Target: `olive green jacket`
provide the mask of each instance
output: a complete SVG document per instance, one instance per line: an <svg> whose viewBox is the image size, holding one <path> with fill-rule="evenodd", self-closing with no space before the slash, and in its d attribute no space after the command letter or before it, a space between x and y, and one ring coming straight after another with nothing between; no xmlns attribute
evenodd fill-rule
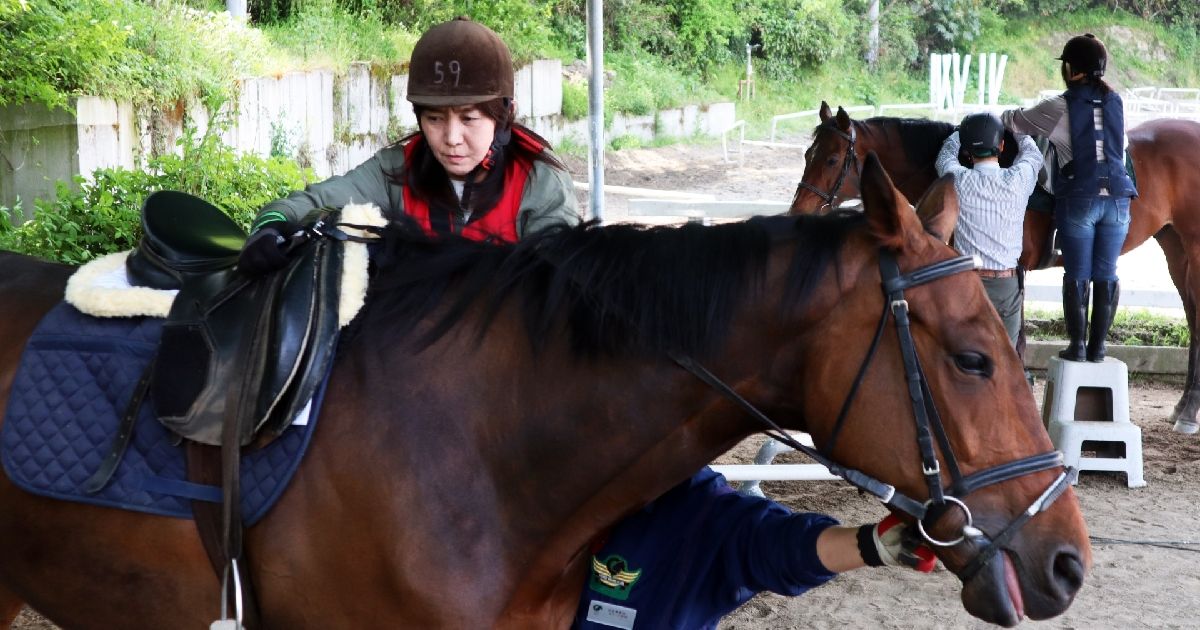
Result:
<svg viewBox="0 0 1200 630"><path fill-rule="evenodd" d="M403 188L388 178L388 174L398 172L404 163L404 149L398 146L391 146L378 151L373 157L341 176L334 176L324 181L307 186L304 191L296 191L285 198L271 202L261 209L253 225L255 230L272 221L298 222L312 210L325 207L338 208L351 204L373 204L379 207L388 218L404 215ZM574 225L580 222L574 186L568 173L539 160L535 161L526 183L517 217L516 234L520 238L554 225Z"/></svg>

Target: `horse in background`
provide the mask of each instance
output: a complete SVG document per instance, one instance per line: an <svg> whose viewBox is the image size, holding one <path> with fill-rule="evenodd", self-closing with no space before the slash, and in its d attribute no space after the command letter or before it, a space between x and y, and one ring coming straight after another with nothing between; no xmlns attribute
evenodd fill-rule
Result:
<svg viewBox="0 0 1200 630"><path fill-rule="evenodd" d="M1200 196L1194 192L1200 187L1200 122L1159 118L1128 129L1128 151L1134 166L1139 197L1131 203L1131 224L1121 253L1129 252L1153 236L1164 251L1172 279L1182 300L1190 333L1188 371L1183 392L1170 417L1177 431L1194 434L1200 426L1197 419L1200 408L1200 322L1197 318L1197 306L1200 302ZM914 205L937 179L934 162L943 140L954 131L955 125L930 120L880 117L854 121L840 106L836 114L823 101L813 139L805 154L806 166L789 211L793 214L811 214L837 205L836 200L859 197L858 169L868 152L876 152L899 190ZM1019 263L1027 271L1062 263L1055 258L1052 240L1053 214L1033 210L1025 212L1023 248ZM1006 142L1009 164L1016 143Z"/></svg>
<svg viewBox="0 0 1200 630"><path fill-rule="evenodd" d="M914 214L873 156L861 170L865 213L811 217L768 217L729 225L650 229L587 225L532 237L512 246L451 239L431 241L394 226L386 235L364 309L344 334L309 450L278 504L245 534L248 565L263 627L567 628L587 576L589 544L617 520L652 500L761 427L732 396L682 368L681 356L709 365L733 392L787 429L808 431L832 460L891 485L918 506L938 487L962 504L930 512L922 523L932 537L964 540L937 550L944 565L963 579L962 603L973 616L1005 626L1060 614L1071 604L1091 561L1087 529L1062 465L1030 467L1025 462L1054 454L1020 365L970 265L945 243L958 214L952 190ZM0 474L0 622L11 622L24 602L64 628L205 628L219 606L219 587L192 521L53 500L24 492ZM8 399L19 349L39 318L60 296L69 268L7 254L0 286L0 404ZM909 364L923 376L929 407L942 411L941 466L924 474L907 368Z"/></svg>

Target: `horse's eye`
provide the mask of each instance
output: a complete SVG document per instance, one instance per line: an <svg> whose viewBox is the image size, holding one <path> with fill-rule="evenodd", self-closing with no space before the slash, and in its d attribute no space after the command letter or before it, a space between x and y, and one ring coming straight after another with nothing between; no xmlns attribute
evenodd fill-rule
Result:
<svg viewBox="0 0 1200 630"><path fill-rule="evenodd" d="M837 161L838 161L836 156L830 156L827 160L827 166L828 166L832 167L837 165Z"/></svg>
<svg viewBox="0 0 1200 630"><path fill-rule="evenodd" d="M954 355L954 360L957 367L965 373L989 377L992 375L994 367L990 358L983 354L975 352L963 352Z"/></svg>

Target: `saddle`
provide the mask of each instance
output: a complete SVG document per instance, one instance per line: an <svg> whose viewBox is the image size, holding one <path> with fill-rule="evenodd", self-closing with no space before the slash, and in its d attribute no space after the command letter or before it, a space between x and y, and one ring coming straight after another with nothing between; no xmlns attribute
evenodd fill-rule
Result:
<svg viewBox="0 0 1200 630"><path fill-rule="evenodd" d="M142 221L144 235L136 252L128 258L126 272L131 283L179 290L164 324L156 361L143 377L130 408L136 408L147 389L152 395L160 423L187 440L188 478L194 482L222 487L220 506L194 500L192 511L206 551L222 586L222 621L226 620L226 596L236 603L235 627L242 628L243 606L252 627L258 614L251 584L242 585L238 575L239 561L243 561L240 473L241 447L256 441L261 445L277 437L309 402L332 362L339 325L338 311L343 249L334 238L310 238L319 234L347 238L335 227L323 233L331 212L312 213L289 245L289 265L282 270L262 277L245 277L234 268L246 234L216 207L184 193L168 191L152 194L144 204ZM123 448L114 447L116 459ZM118 442L132 432L124 431Z"/></svg>
<svg viewBox="0 0 1200 630"><path fill-rule="evenodd" d="M148 383L159 420L179 436L202 444L221 445L224 419L228 412L239 413L237 440L243 446L261 436L268 440L281 433L305 406L329 367L338 328L337 306L342 250L327 238L305 238L293 247L289 265L279 272L260 278L245 277L234 269L246 233L220 210L197 197L174 191L152 193L143 206L143 239L127 261L126 271L131 284L180 289L163 328L158 357ZM253 394L253 401L246 401L241 411L227 409L228 393L240 387ZM314 214L304 222L309 226L323 221L326 216Z"/></svg>

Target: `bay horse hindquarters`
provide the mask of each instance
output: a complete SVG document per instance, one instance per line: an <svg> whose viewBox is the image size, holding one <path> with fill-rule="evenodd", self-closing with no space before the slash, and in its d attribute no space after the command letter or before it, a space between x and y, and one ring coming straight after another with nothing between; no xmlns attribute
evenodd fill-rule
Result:
<svg viewBox="0 0 1200 630"><path fill-rule="evenodd" d="M647 229L586 225L500 246L447 239L436 241L390 229L361 318L343 341L307 455L278 504L247 533L248 578L255 588L264 628L356 627L563 628L571 622L589 565L588 545L622 516L655 498L761 427L729 395L678 366L686 356L713 368L734 393L788 429L809 431L831 459L879 480L891 505L929 515L922 522L932 538L954 543L938 549L944 564L963 579L962 602L971 615L1003 625L1058 615L1070 605L1091 558L1087 534L1073 491L1065 485L1017 359L970 266L942 241L957 217L953 194L938 195L914 214L873 157L863 166L864 214L821 217L770 217L729 225ZM131 626L202 628L216 614L219 589L192 522L57 501L22 492L0 474L0 584L53 620L74 630ZM29 330L10 331L0 319L0 344L20 346ZM930 409L944 430L935 447L928 439ZM22 275L35 267L29 259L15 258L5 270ZM918 379L925 406L910 399L910 375ZM11 304L22 296L0 293L0 304Z"/></svg>
<svg viewBox="0 0 1200 630"><path fill-rule="evenodd" d="M1176 119L1154 119L1128 130L1128 152L1134 168L1139 196L1131 202L1131 225L1121 252L1127 253L1154 236L1165 253L1171 278L1182 300L1189 328L1188 371L1181 397L1169 418L1181 433L1195 433L1200 427L1200 326L1196 308L1200 303L1200 196L1195 192L1200 186L1200 122ZM909 203L915 204L938 177L933 164L944 139L955 129L953 125L932 120L880 117L855 121L840 106L836 114L822 101L820 119L805 155L806 166L789 211L792 215L824 212L837 201L861 196L857 168L869 152L875 152ZM1053 254L1052 214L1031 209L1025 213L1023 247L1019 265L1030 271L1061 263Z"/></svg>
<svg viewBox="0 0 1200 630"><path fill-rule="evenodd" d="M1146 122L1128 131L1129 153L1133 163L1139 196L1131 202L1131 224L1121 253L1129 252L1153 235L1163 250L1171 277L1181 297L1189 329L1188 370L1183 392L1171 415L1175 430L1184 433L1196 433L1200 428L1200 324L1197 317L1197 307L1200 303L1200 193L1200 122L1190 120L1160 119Z"/></svg>

